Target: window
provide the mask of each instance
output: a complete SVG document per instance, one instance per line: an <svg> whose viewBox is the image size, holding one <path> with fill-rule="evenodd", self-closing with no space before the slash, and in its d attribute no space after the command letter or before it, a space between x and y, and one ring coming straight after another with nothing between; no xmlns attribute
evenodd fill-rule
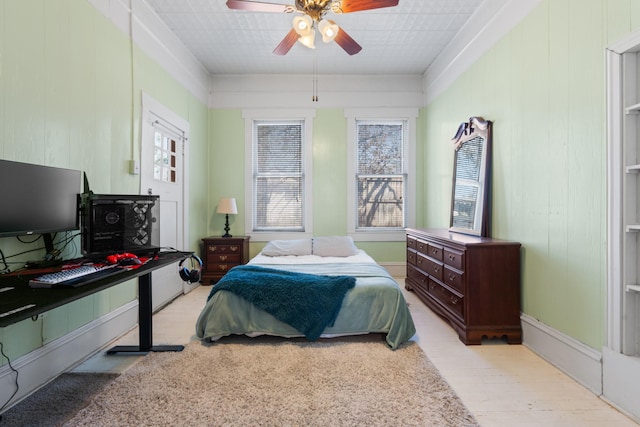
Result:
<svg viewBox="0 0 640 427"><path fill-rule="evenodd" d="M311 152L310 148L311 136L311 117L299 118L300 113L284 112L272 112L245 112L245 122L248 129L247 145L251 165L247 164L247 169L252 175L246 179L246 202L251 211L251 215L247 215L246 229L254 240L271 240L277 238L299 237L312 234L311 225Z"/></svg>
<svg viewBox="0 0 640 427"><path fill-rule="evenodd" d="M304 231L303 202L304 198L303 147L303 121L281 122L254 121L254 186L253 190L255 211L253 231Z"/></svg>
<svg viewBox="0 0 640 427"><path fill-rule="evenodd" d="M177 159L177 143L176 139L163 131L159 126L154 129L154 159L153 176L154 180L161 181L167 183L175 183L177 179L176 177Z"/></svg>
<svg viewBox="0 0 640 427"><path fill-rule="evenodd" d="M383 228L403 228L405 222L404 211L406 172L404 150L404 134L405 124L401 121L385 122L356 120L357 136L357 169L356 175L357 195L357 210L356 229Z"/></svg>
<svg viewBox="0 0 640 427"><path fill-rule="evenodd" d="M404 240L404 228L413 224L415 205L411 201L415 199L412 170L410 159L414 158L415 122L417 111L350 111L346 112L349 120L349 154L349 187L349 233L355 238L362 237L362 240Z"/></svg>

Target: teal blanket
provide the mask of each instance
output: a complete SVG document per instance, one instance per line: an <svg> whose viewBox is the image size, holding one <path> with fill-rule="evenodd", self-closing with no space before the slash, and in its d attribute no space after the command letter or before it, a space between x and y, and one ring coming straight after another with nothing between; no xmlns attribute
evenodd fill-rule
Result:
<svg viewBox="0 0 640 427"><path fill-rule="evenodd" d="M340 310L345 294L355 286L356 278L349 276L327 276L279 270L252 265L242 265L233 268L213 287L209 295L208 300L212 298L214 294L222 290L227 290L243 298L281 321L290 325L300 332L304 334L307 339L314 341L318 339L327 326L332 326Z"/></svg>

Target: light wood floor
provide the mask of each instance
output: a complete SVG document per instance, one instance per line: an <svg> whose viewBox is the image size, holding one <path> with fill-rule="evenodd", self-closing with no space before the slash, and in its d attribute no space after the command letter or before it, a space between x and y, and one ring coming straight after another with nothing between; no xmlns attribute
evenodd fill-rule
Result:
<svg viewBox="0 0 640 427"><path fill-rule="evenodd" d="M608 426L639 426L634 422L535 354L524 345L493 344L487 343L480 346L466 346L459 341L457 335L449 325L423 305L414 294L404 291L418 332L414 338L481 424L485 427L500 426ZM156 314L153 319L154 344L184 344L195 340L195 321L211 288L200 286L190 293L179 298ZM75 372L121 372L143 356L107 356L103 353L99 353L76 368ZM120 345L137 344L137 328L114 343Z"/></svg>

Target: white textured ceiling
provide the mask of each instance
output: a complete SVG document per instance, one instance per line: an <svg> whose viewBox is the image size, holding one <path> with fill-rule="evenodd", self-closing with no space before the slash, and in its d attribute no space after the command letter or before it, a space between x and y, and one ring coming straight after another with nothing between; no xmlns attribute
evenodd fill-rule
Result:
<svg viewBox="0 0 640 427"><path fill-rule="evenodd" d="M336 15L330 13L332 19L363 47L360 53L350 56L335 43L325 44L320 40L316 40L316 49L311 50L297 42L285 57L271 53L291 28L292 14L284 14L231 10L226 7L226 0L146 0L159 16L211 74L309 74L314 72L314 63L319 74L422 74L476 10L481 6L483 0L400 0L399 5L394 7ZM282 4L294 4L293 0L273 0L268 2Z"/></svg>

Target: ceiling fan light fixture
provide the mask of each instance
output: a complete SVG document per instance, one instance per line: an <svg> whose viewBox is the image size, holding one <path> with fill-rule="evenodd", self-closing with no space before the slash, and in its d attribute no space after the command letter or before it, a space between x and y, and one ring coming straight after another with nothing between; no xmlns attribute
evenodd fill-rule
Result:
<svg viewBox="0 0 640 427"><path fill-rule="evenodd" d="M307 15L300 15L302 16L297 16L293 18L293 22L292 24L293 28L296 32L296 33L302 37L307 36L313 31L313 22L311 18Z"/></svg>
<svg viewBox="0 0 640 427"><path fill-rule="evenodd" d="M300 36L298 40L299 42L308 48L313 49L315 49L315 30L311 29L309 33L305 35Z"/></svg>
<svg viewBox="0 0 640 427"><path fill-rule="evenodd" d="M320 31L324 43L329 43L335 39L340 29L338 25L334 21L328 20L321 20L318 25L318 30Z"/></svg>

